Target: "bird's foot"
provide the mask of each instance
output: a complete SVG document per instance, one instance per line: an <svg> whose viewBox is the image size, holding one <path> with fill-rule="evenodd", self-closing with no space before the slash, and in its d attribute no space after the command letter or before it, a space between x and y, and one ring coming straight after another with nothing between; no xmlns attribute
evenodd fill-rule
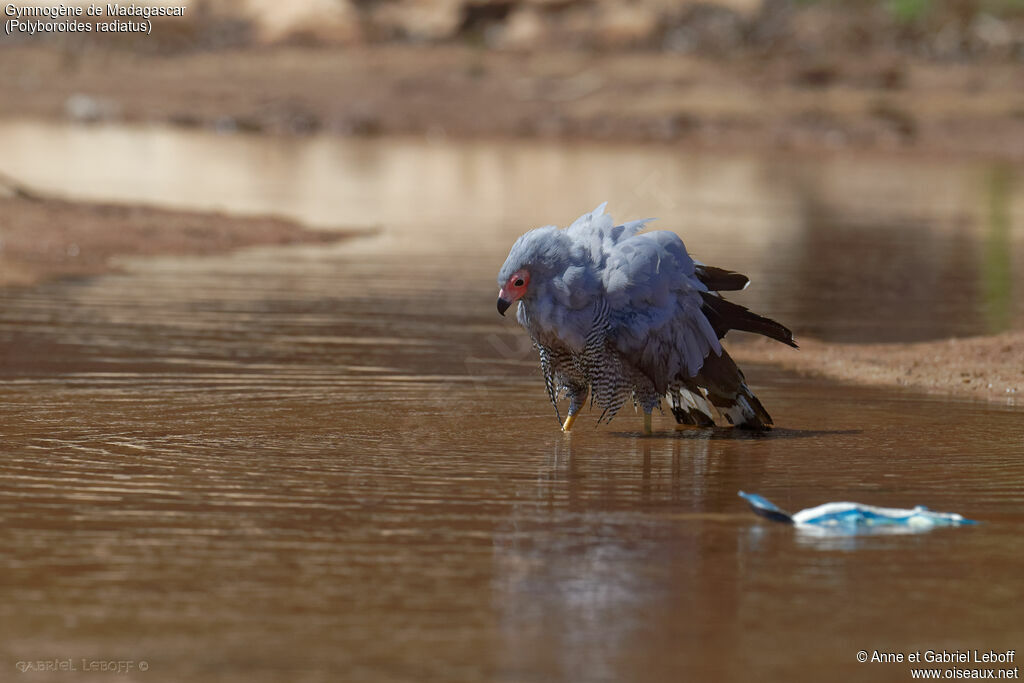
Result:
<svg viewBox="0 0 1024 683"><path fill-rule="evenodd" d="M573 425L579 413L569 414L566 418L562 427L562 431L567 433L570 432Z"/></svg>
<svg viewBox="0 0 1024 683"><path fill-rule="evenodd" d="M643 433L646 435L650 435L652 432L652 414L645 412L644 414L644 418Z"/></svg>

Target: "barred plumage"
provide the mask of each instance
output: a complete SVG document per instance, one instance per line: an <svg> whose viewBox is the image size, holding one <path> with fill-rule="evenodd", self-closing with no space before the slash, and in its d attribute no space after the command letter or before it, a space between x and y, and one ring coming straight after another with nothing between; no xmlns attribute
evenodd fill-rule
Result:
<svg viewBox="0 0 1024 683"><path fill-rule="evenodd" d="M603 410L597 424L612 420L629 394L632 386L627 382L622 365L609 337L611 326L610 307L603 297L596 302L593 322L584 347L583 365L586 369L592 392L592 398Z"/></svg>

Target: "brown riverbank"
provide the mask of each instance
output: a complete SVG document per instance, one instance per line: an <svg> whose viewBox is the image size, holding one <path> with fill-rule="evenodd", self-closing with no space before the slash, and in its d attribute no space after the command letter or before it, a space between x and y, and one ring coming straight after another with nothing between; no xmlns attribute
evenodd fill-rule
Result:
<svg viewBox="0 0 1024 683"><path fill-rule="evenodd" d="M957 339L949 339L907 344L837 344L808 339L800 339L801 348L797 351L766 341L746 340L730 345L730 353L740 362L756 362L772 364L807 375L821 376L857 384L900 387L941 395L990 401L995 403L1016 404L1017 397L1024 394L1024 331L1014 331L997 335Z"/></svg>
<svg viewBox="0 0 1024 683"><path fill-rule="evenodd" d="M659 142L711 149L797 150L810 153L880 151L937 155L979 155L1024 161L1024 70L1017 61L1003 59L939 60L884 50L869 51L853 59L786 52L710 56L638 51L593 52L566 49L535 52L499 51L456 45L365 44L346 47L272 47L168 54L130 54L100 45L88 50L64 50L52 45L32 42L5 46L0 64L0 117L142 122L246 132L301 134L319 131L351 135L404 134L471 137L546 137Z"/></svg>
<svg viewBox="0 0 1024 683"><path fill-rule="evenodd" d="M242 217L213 213L202 213L129 205L83 203L36 197L0 195L0 287L32 285L55 278L97 275L115 269L113 258L124 256L211 254L249 246L332 242L344 237L345 233L311 231L294 222L274 217Z"/></svg>

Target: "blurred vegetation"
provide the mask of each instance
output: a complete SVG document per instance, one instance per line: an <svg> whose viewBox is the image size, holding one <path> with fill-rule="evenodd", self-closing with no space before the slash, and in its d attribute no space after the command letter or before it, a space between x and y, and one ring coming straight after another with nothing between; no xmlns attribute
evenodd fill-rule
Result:
<svg viewBox="0 0 1024 683"><path fill-rule="evenodd" d="M1024 0L798 0L800 4L807 5L825 3L836 3L870 5L880 5L894 18L903 22L913 22L920 21L931 15L948 14L970 19L980 14L991 14L997 16L1005 16L1024 12Z"/></svg>

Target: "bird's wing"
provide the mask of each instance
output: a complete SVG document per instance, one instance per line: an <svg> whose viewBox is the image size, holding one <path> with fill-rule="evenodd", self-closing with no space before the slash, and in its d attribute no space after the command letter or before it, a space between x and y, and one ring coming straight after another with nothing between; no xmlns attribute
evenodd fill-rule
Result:
<svg viewBox="0 0 1024 683"><path fill-rule="evenodd" d="M677 377L692 377L699 371L708 353L721 354L721 347L714 329L702 311L703 300L701 293L708 290L695 275L695 265L678 236L671 232L657 231L622 239L610 248L602 273L602 284L612 313L613 325L611 336L624 359L650 379L660 393Z"/></svg>
<svg viewBox="0 0 1024 683"><path fill-rule="evenodd" d="M750 282L747 276L733 271L706 265L695 261L695 276L711 291L737 291L746 289Z"/></svg>
<svg viewBox="0 0 1024 683"><path fill-rule="evenodd" d="M582 257L599 267L603 265L608 255L616 244L637 234L651 219L634 220L617 226L612 217L604 212L607 203L602 203L591 212L581 216L566 228L565 233L573 245L574 254L577 258Z"/></svg>

